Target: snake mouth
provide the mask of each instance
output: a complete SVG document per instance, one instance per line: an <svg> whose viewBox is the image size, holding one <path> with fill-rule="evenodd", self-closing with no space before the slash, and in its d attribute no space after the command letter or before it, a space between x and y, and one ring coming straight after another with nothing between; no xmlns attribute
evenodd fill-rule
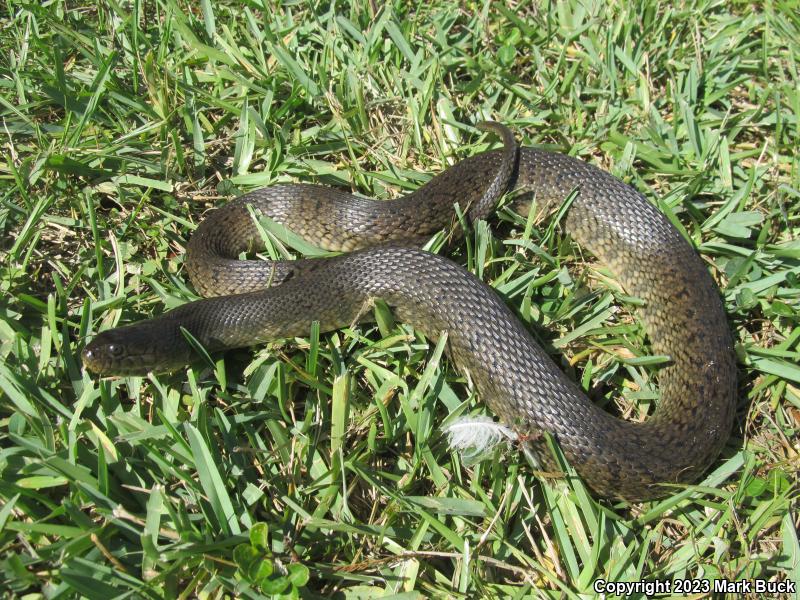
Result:
<svg viewBox="0 0 800 600"><path fill-rule="evenodd" d="M84 348L81 355L83 366L94 374L110 376L144 376L151 372L161 372L169 370L176 365L182 365L187 363L188 348L184 345L174 348L168 348L166 355L171 357L172 361L165 361L163 355L165 345L169 345L170 336L154 336L152 328L145 323L99 332ZM165 334L164 325L155 328L157 333ZM154 344L154 340L162 340L162 344Z"/></svg>
<svg viewBox="0 0 800 600"><path fill-rule="evenodd" d="M108 332L101 332L83 349L81 357L84 367L91 372L100 375L146 375L149 371L146 353L131 353L123 344L109 339Z"/></svg>

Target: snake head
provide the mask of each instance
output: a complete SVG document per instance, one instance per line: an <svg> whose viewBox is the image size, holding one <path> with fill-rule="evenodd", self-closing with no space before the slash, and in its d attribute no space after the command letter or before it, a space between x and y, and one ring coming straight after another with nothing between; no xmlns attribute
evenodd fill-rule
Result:
<svg viewBox="0 0 800 600"><path fill-rule="evenodd" d="M104 331L96 335L84 348L82 354L83 365L91 372L101 375L117 375L121 376L144 375L150 372L164 372L186 364L190 358L190 349L178 332L178 339L168 324L156 319L132 325Z"/></svg>

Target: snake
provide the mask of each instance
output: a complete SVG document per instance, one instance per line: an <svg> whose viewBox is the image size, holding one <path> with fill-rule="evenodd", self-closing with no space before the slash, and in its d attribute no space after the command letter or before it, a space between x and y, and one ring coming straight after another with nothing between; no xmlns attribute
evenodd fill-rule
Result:
<svg viewBox="0 0 800 600"><path fill-rule="evenodd" d="M497 418L518 433L520 442L543 470L558 468L565 460L597 496L633 501L656 499L697 480L715 462L729 437L733 425L736 384L733 342L717 285L699 254L664 213L635 189L604 170L570 156L518 144L507 126L485 122L481 127L502 136L503 146L459 161L407 195L382 202L319 185L299 183L280 184L249 192L206 215L187 244L185 266L202 299L187 303L157 317L100 332L83 348L82 359L87 370L102 375L135 375L179 369L197 358L196 342L210 352L308 335L315 321L322 332L344 328L361 319L377 299L386 303L396 317L434 341L446 334L446 352ZM561 217L566 232L612 272L626 292L639 300L636 306L654 354L669 357L657 373L659 396L654 414L635 420L622 419L599 407L556 364L521 321L491 287L449 258L420 249L420 242L453 225L456 203L470 222L490 216L500 196L514 190L515 208L523 216L535 200L537 210L565 210ZM253 214L260 214L334 256L296 260L239 260L240 253L263 247L263 238ZM564 455L559 464L552 440Z"/></svg>

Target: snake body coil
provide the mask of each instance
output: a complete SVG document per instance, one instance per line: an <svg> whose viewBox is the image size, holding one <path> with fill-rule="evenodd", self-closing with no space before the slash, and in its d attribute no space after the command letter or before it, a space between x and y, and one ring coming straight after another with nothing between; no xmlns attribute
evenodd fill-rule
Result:
<svg viewBox="0 0 800 600"><path fill-rule="evenodd" d="M98 334L84 351L84 364L92 371L107 374L134 374L175 368L191 361L192 351L180 329L185 328L210 351L246 346L278 338L307 335L314 320L326 331L347 326L362 314L365 304L379 297L387 302L401 319L434 338L446 330L450 357L469 375L483 400L505 422L524 434L545 466L553 466L540 432L550 432L581 477L600 495L638 501L667 493L659 484L693 481L717 456L731 431L735 393L735 369L731 340L718 291L700 258L667 219L639 193L604 171L570 157L529 148L517 148L508 129L491 126L504 135L505 148L461 161L409 196L389 202L372 201L317 186L280 185L247 194L213 213L198 227L188 247L187 268L197 289L209 299L186 304L160 317ZM392 247L385 244L420 240L451 223L453 203L468 206L471 219L484 217L506 186L533 191L538 202L555 205L577 189L565 219L569 233L612 269L628 292L644 300L643 319L655 353L669 355L672 361L658 373L662 397L656 413L641 424L619 420L597 407L557 367L493 290L450 260L409 247ZM326 250L357 250L339 257L288 262L236 261L236 256L259 238L247 204Z"/></svg>

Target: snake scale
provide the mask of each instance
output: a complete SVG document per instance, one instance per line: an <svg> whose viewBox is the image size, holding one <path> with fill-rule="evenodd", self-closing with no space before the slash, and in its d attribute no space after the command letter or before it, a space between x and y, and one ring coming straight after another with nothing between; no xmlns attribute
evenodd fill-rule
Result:
<svg viewBox="0 0 800 600"><path fill-rule="evenodd" d="M517 145L509 129L497 124L484 124L504 137L504 149L486 152L461 161L405 197L382 203L315 185L284 184L252 192L209 214L193 235L187 248L187 269L197 290L208 298L186 304L155 318L99 333L84 349L83 361L88 370L109 376L172 370L190 362L194 354L180 328L189 332L211 352L307 334L313 321L319 321L322 331L346 327L363 315L365 306L377 298L387 301L398 317L434 339L446 330L448 355L470 377L480 396L501 420L520 433L545 468L555 465L541 432L550 432L583 480L599 495L634 500L654 498L670 491L661 484L694 481L716 459L732 428L736 380L732 342L718 290L700 257L665 216L634 189L602 170L568 156ZM594 405L556 365L493 290L450 260L413 246L453 222L453 205L458 201L472 221L490 214L498 197L508 189L533 192L539 206L556 206L577 189L565 217L567 232L613 271L627 291L643 300L642 317L654 351L672 359L659 373L661 397L656 413L641 423L618 419ZM320 247L348 253L333 257L296 261L236 261L236 257L261 239L247 205Z"/></svg>

